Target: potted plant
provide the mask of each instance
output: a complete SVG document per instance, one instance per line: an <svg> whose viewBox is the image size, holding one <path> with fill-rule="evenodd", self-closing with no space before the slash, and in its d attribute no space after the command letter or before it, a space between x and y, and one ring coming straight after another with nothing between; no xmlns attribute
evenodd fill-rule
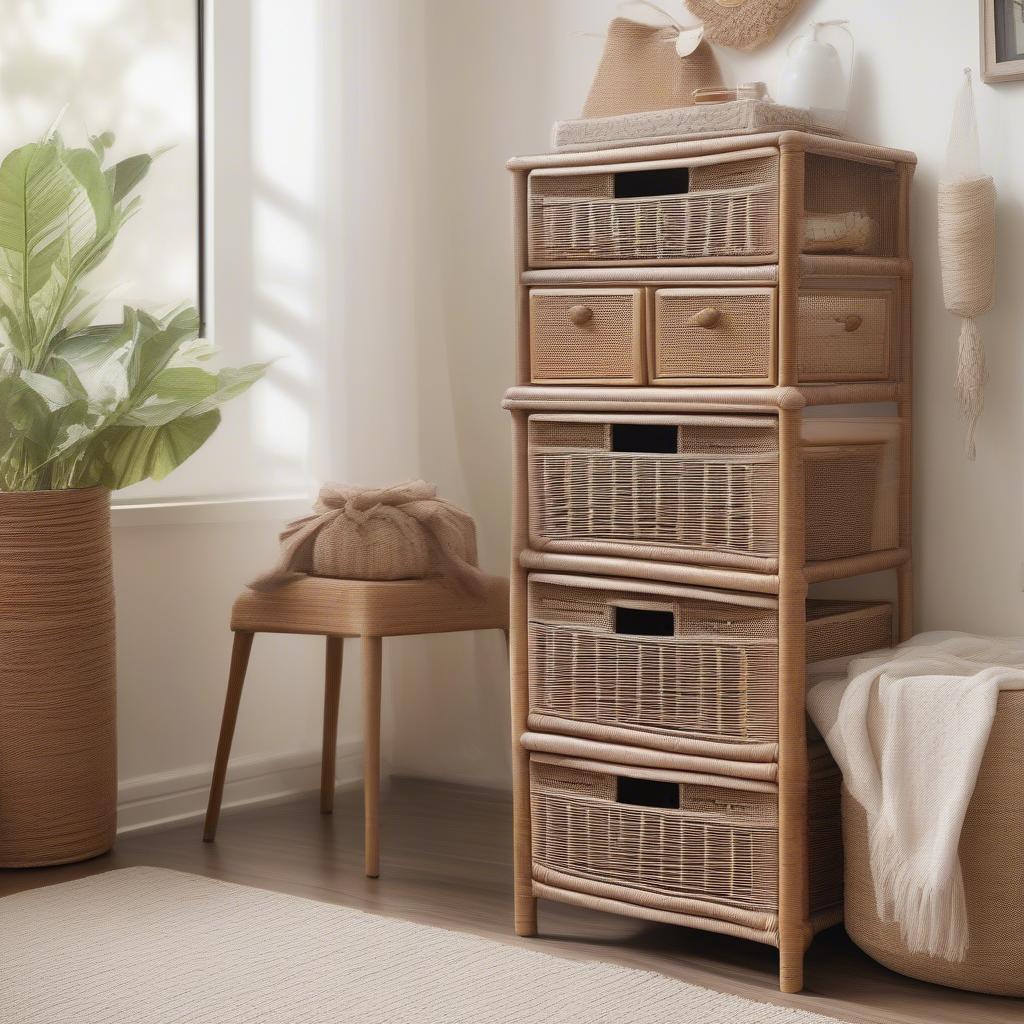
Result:
<svg viewBox="0 0 1024 1024"><path fill-rule="evenodd" d="M148 478L160 479L197 451L221 420L218 405L244 392L264 372L264 364L216 371L210 367L216 349L198 336L198 312L185 306L162 316L125 306L119 323L93 323L97 304L83 286L88 274L106 258L123 225L140 208L137 191L155 156L142 153L112 164L106 157L113 135L93 136L88 147L69 148L54 130L43 139L12 151L0 165L0 867L62 863L100 854L112 845L116 821L115 662L109 492Z"/></svg>

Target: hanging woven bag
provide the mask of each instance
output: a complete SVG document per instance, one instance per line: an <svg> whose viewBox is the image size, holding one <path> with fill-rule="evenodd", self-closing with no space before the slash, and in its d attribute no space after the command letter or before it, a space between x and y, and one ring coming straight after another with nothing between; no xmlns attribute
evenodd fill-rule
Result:
<svg viewBox="0 0 1024 1024"><path fill-rule="evenodd" d="M321 489L313 513L289 523L280 536L281 553L278 565L249 584L254 590L269 591L305 575L331 578L380 581L435 577L471 593L482 593L484 576L477 567L475 527L472 517L453 504L436 496L436 487L423 481L413 481L382 489L359 488L328 484Z"/></svg>
<svg viewBox="0 0 1024 1024"><path fill-rule="evenodd" d="M966 455L972 461L976 456L975 431L984 405L985 355L975 318L990 307L994 298L995 266L995 189L992 177L981 173L979 144L970 69L965 67L965 79L955 104L944 171L937 190L939 255L945 306L950 312L962 318L958 349L956 391L960 407L967 424Z"/></svg>

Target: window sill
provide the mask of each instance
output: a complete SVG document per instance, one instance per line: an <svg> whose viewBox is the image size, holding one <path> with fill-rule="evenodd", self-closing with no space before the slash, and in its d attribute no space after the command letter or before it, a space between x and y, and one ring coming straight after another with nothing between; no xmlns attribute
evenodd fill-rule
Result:
<svg viewBox="0 0 1024 1024"><path fill-rule="evenodd" d="M128 527L146 527L162 525L197 525L248 522L283 522L311 511L313 498L304 494L276 497L264 497L124 503L112 503L112 526L116 529Z"/></svg>

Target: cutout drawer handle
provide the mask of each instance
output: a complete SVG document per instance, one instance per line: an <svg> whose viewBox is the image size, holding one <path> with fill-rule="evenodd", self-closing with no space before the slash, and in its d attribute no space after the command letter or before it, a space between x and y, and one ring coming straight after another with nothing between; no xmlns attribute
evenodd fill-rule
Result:
<svg viewBox="0 0 1024 1024"><path fill-rule="evenodd" d="M842 324L846 333L852 333L859 329L863 322L863 318L859 315L855 314L848 314L834 317L835 322Z"/></svg>
<svg viewBox="0 0 1024 1024"><path fill-rule="evenodd" d="M689 317L686 322L686 326L694 326L709 329L713 328L720 322L721 316L721 312L717 309L713 307L706 307Z"/></svg>
<svg viewBox="0 0 1024 1024"><path fill-rule="evenodd" d="M573 305L568 312L569 318L574 325L579 326L583 326L588 323L593 319L593 310L587 305Z"/></svg>

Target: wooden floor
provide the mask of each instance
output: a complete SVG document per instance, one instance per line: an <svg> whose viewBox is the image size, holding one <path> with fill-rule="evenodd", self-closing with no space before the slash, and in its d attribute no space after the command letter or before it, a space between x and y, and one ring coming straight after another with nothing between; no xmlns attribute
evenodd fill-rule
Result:
<svg viewBox="0 0 1024 1024"><path fill-rule="evenodd" d="M845 1021L878 1024L1024 1023L1024 1001L981 996L928 986L890 973L861 954L838 927L818 937L808 955L807 990L799 996L780 997L776 989L776 954L766 946L686 929L651 924L552 903L541 903L539 939L519 940L511 933L511 802L505 794L422 781L395 780L386 791L383 807L381 879L369 881L362 874L361 796L357 791L339 792L334 817L320 816L316 794L283 804L224 812L216 845L202 844L200 822L122 837L114 853L80 865L38 870L0 872L0 895L132 865L161 866L313 898L419 922L466 931L568 957L601 960L657 971L695 984L748 997L812 1010Z"/></svg>

